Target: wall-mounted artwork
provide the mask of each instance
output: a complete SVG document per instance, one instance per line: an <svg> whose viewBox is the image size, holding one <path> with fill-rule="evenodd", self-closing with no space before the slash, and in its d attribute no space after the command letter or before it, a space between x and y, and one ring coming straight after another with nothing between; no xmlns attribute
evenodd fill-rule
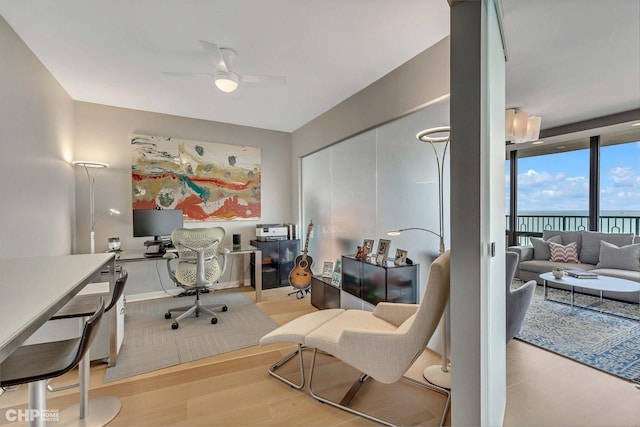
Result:
<svg viewBox="0 0 640 427"><path fill-rule="evenodd" d="M201 142L172 138L141 135L132 135L131 140L132 168L132 199L133 209L183 209L186 221L209 221L258 220L261 215L261 148L208 142Z"/></svg>

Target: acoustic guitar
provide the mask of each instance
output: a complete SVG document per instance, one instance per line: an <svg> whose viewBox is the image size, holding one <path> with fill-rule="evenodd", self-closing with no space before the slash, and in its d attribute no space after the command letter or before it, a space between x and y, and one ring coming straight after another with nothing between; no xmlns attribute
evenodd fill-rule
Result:
<svg viewBox="0 0 640 427"><path fill-rule="evenodd" d="M313 263L313 258L308 255L308 247L310 235L313 228L313 224L311 220L307 229L306 238L303 253L295 258L295 265L289 275L289 284L300 291L306 290L310 287L312 275L311 267Z"/></svg>

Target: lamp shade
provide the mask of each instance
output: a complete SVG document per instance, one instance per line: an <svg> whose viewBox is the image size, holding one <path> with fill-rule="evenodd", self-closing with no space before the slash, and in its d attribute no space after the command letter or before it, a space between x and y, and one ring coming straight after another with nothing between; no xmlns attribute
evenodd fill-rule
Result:
<svg viewBox="0 0 640 427"><path fill-rule="evenodd" d="M525 112L515 109L507 109L505 115L505 140L514 143L520 143L537 140L539 138L541 123L541 116L530 116Z"/></svg>
<svg viewBox="0 0 640 427"><path fill-rule="evenodd" d="M228 93L232 92L236 90L238 86L238 77L233 73L222 73L215 76L215 80L214 81L217 88L223 92Z"/></svg>
<svg viewBox="0 0 640 427"><path fill-rule="evenodd" d="M89 161L79 160L77 161L72 161L72 164L75 166L89 168L107 168L108 164L103 162Z"/></svg>

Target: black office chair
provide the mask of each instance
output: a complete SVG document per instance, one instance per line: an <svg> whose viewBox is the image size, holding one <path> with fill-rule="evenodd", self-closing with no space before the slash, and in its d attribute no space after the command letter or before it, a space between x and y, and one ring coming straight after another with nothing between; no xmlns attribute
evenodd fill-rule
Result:
<svg viewBox="0 0 640 427"><path fill-rule="evenodd" d="M73 299L59 310L55 315L51 317L51 320L85 317L93 315L95 308L98 297L78 297ZM104 308L105 313L110 311L115 306L122 295L128 278L128 272L124 269L122 269L119 277L115 283L113 292L109 303L105 309Z"/></svg>
<svg viewBox="0 0 640 427"><path fill-rule="evenodd" d="M94 425L108 422L119 413L121 406L120 400L114 397L104 397L89 399L88 393L89 385L90 357L90 350L87 350L85 357L79 362L79 383L56 387L51 386L51 377L47 382L47 391L56 392L80 386L80 382L84 383L80 390L80 402L77 409L80 419L85 420L85 424ZM50 320L77 318L84 318L93 316L97 302L103 297L95 296L81 296L74 298L56 313ZM120 274L114 285L113 291L108 305L104 310L105 314L114 308L122 295L128 278L128 273L125 269L121 269ZM77 410L73 407L66 412Z"/></svg>
<svg viewBox="0 0 640 427"><path fill-rule="evenodd" d="M96 336L104 311L104 301L101 297L98 304L92 311L92 315L85 323L81 336L76 338L58 341L23 346L19 348L0 364L0 387L4 388L16 386L22 384L29 384L29 408L33 410L29 413L36 417L46 416L46 389L48 380L63 375L76 367L85 356ZM37 425L43 424L42 420L36 420Z"/></svg>

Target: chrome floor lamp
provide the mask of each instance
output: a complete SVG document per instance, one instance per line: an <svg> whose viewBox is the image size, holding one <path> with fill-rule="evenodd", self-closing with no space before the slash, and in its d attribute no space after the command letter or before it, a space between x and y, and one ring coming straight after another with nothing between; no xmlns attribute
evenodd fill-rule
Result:
<svg viewBox="0 0 640 427"><path fill-rule="evenodd" d="M439 231L437 232L425 228L413 227L390 231L388 235L398 235L404 231L415 230L425 231L439 237L439 254L445 253L444 234L444 206L443 191L444 169L444 162L450 140L450 126L427 129L418 133L416 137L419 141L429 143L433 150L436 159L438 176L439 204ZM442 319L441 348L442 361L440 365L429 366L424 370L423 375L426 380L433 384L447 389L451 389L451 368L448 362L448 326L446 319L448 310L445 310ZM434 145L440 143L444 143L444 148L441 159Z"/></svg>
<svg viewBox="0 0 640 427"><path fill-rule="evenodd" d="M94 189L97 172L98 169L108 168L108 163L90 161L73 161L72 164L77 167L83 167L85 170L89 184L90 221L90 253L95 254L95 223L106 214L99 215L96 219L95 212L94 202L95 198L95 193ZM118 215L121 213L115 209L109 209L108 215Z"/></svg>

